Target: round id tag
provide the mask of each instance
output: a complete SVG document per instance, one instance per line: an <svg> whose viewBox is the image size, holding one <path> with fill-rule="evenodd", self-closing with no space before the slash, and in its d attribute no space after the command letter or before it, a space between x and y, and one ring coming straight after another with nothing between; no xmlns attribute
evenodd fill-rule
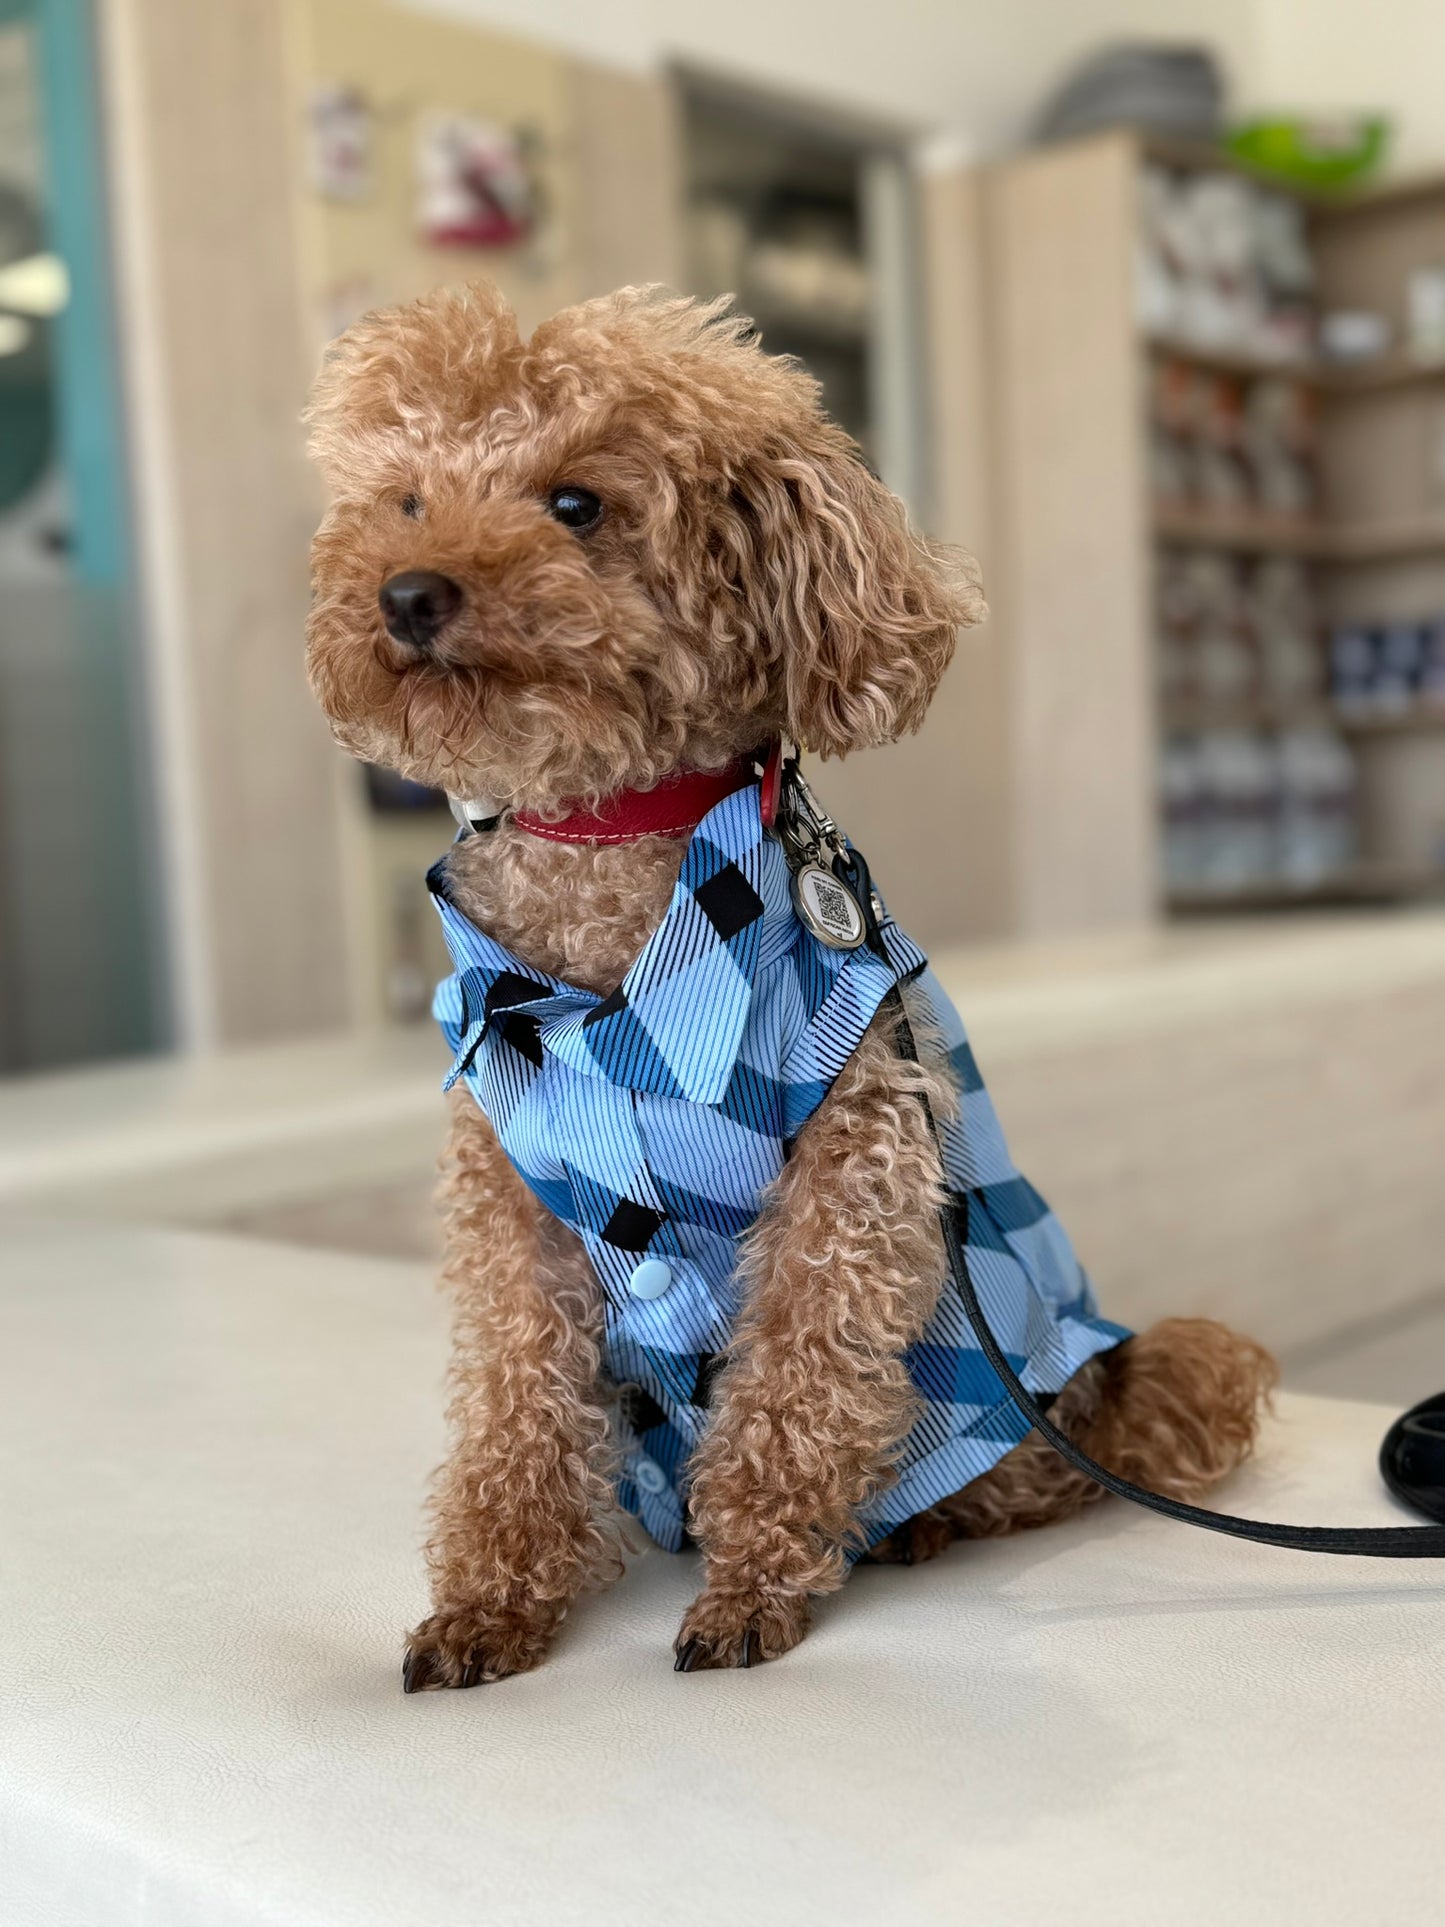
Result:
<svg viewBox="0 0 1445 1927"><path fill-rule="evenodd" d="M865 940L866 925L862 910L853 894L836 876L815 862L807 862L792 877L792 895L799 917L811 934L830 947L847 950L857 949Z"/></svg>

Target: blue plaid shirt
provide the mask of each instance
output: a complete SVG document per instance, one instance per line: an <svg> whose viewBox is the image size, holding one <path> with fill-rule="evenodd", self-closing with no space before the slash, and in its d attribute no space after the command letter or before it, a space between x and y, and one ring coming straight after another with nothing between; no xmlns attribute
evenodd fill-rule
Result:
<svg viewBox="0 0 1445 1927"><path fill-rule="evenodd" d="M1039 1394L1058 1392L1084 1361L1128 1335L1097 1316L1091 1290L1061 1225L1012 1163L960 1022L918 948L885 914L880 928L888 962L869 949L835 950L816 940L796 918L782 846L762 828L756 783L719 802L692 834L669 910L615 991L605 997L570 986L523 963L471 923L447 898L445 858L429 877L456 972L439 986L433 1007L454 1057L446 1088L465 1078L517 1170L543 1204L581 1236L603 1290L606 1370L619 1387L620 1501L667 1550L684 1545L687 1463L706 1428L712 1380L738 1311L737 1249L800 1128L817 1108L892 986L916 978L947 1040L963 1098L960 1120L942 1126L948 1179L967 1199L967 1258L986 1313L1026 1386ZM952 1284L947 1284L930 1325L906 1358L921 1408L897 1461L897 1478L869 1504L862 1522L868 1545L989 1469L1028 1429L978 1348Z"/></svg>

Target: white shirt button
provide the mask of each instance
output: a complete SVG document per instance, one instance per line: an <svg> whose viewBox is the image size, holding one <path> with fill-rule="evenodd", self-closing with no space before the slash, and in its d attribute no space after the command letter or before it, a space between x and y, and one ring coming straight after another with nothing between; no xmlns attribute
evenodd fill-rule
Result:
<svg viewBox="0 0 1445 1927"><path fill-rule="evenodd" d="M667 1292L672 1282L672 1269L662 1258L646 1258L636 1266L629 1280L629 1288L633 1296L643 1300L654 1300Z"/></svg>
<svg viewBox="0 0 1445 1927"><path fill-rule="evenodd" d="M657 1463L649 1458L641 1457L637 1460L634 1470L636 1484L645 1492L652 1495L658 1495L665 1491L668 1484L667 1475Z"/></svg>

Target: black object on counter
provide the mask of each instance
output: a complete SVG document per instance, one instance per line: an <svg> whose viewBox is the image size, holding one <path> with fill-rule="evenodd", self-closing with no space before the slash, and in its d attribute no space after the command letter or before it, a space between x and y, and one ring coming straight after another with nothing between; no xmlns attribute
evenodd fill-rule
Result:
<svg viewBox="0 0 1445 1927"><path fill-rule="evenodd" d="M1445 1523L1445 1391L1421 1402L1396 1421L1387 1434L1380 1450L1380 1473L1391 1492L1406 1505L1430 1520Z"/></svg>

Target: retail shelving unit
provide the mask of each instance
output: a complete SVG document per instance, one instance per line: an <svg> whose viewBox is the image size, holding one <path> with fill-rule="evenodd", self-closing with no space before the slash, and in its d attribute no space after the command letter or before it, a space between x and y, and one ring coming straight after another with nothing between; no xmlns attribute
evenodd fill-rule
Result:
<svg viewBox="0 0 1445 1927"><path fill-rule="evenodd" d="M993 595L1007 668L998 721L1013 746L1014 769L1001 820L1016 859L1017 928L1039 931L1144 920L1154 915L1319 902L1390 903L1445 894L1445 706L1359 715L1334 710L1322 661L1318 693L1285 714L1263 702L1214 706L1210 725L1260 730L1324 724L1346 736L1357 764L1358 860L1309 883L1165 890L1156 782L1164 734L1201 719L1174 713L1159 692L1154 629L1158 570L1163 555L1201 550L1252 558L1293 557L1310 568L1322 652L1334 624L1402 622L1445 613L1445 362L1419 363L1402 346L1358 368L1205 349L1145 333L1135 314L1141 171L1150 161L1176 172L1245 172L1216 150L1159 145L1121 132L1031 154L986 174L985 278L992 379L991 464L996 502ZM1309 514L1157 501L1151 493L1146 396L1162 357L1245 383L1282 374L1308 387L1317 419L1319 497ZM1445 175L1327 200L1301 194L1319 310L1368 309L1387 317L1396 343L1406 342L1406 284L1415 269L1445 266Z"/></svg>

